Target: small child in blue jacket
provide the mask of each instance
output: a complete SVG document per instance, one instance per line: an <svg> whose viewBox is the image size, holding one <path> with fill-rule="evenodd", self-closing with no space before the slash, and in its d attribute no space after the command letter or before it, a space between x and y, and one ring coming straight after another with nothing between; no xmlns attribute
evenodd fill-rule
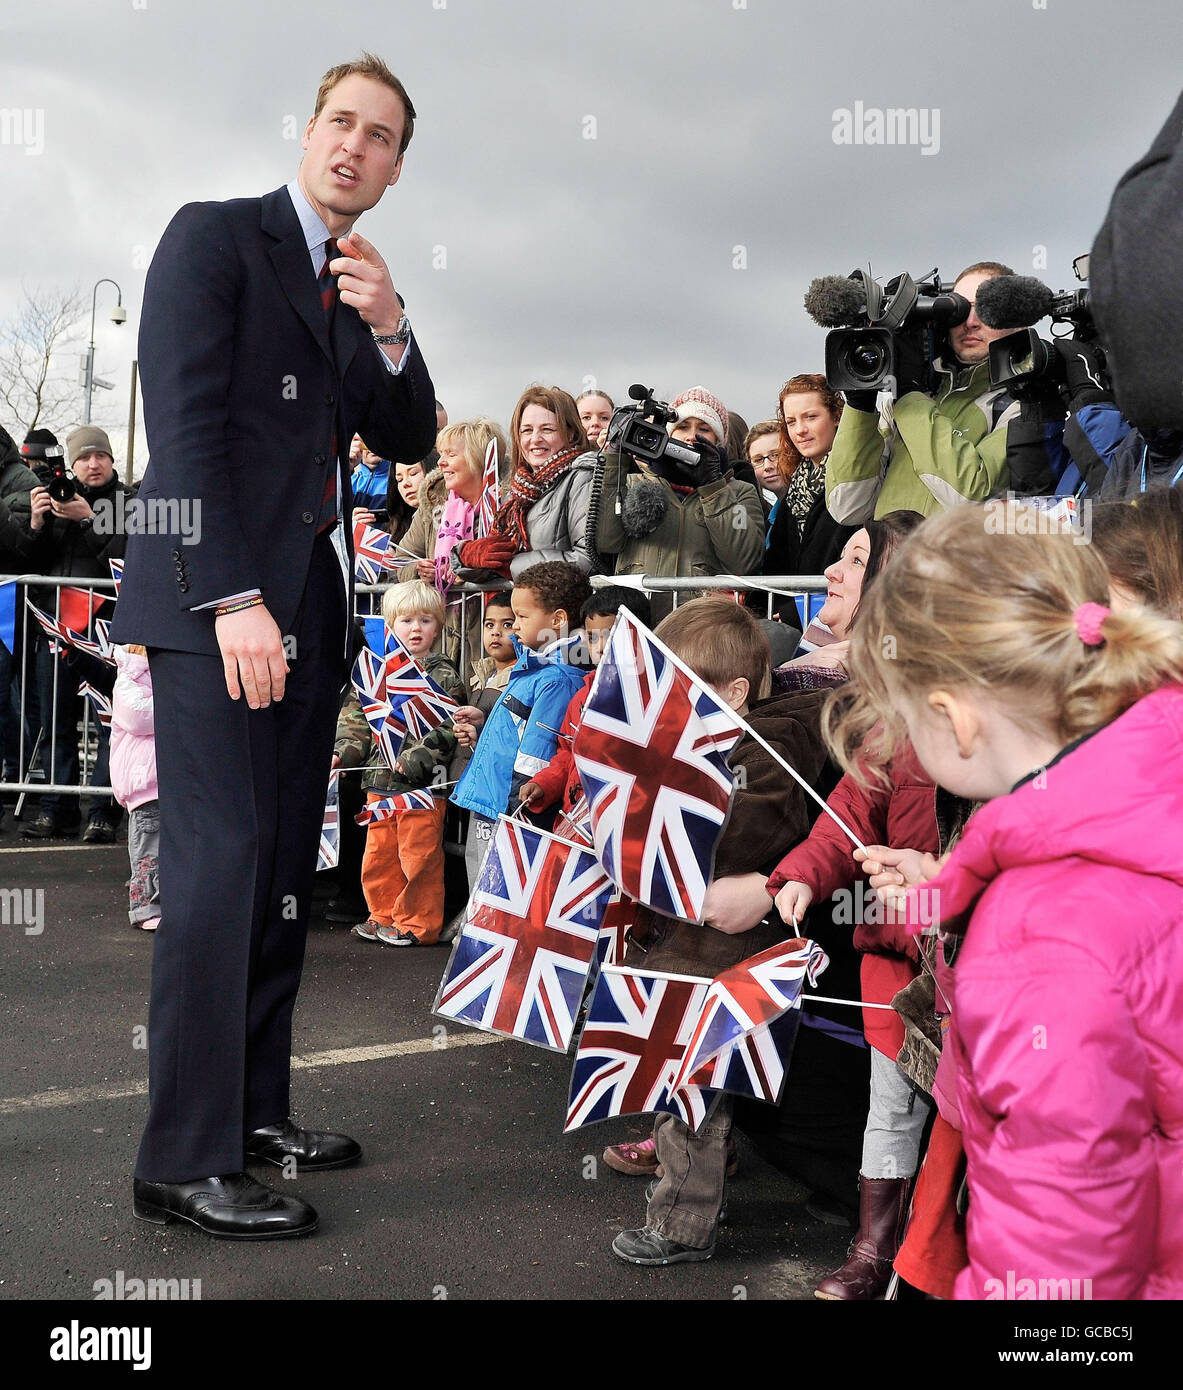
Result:
<svg viewBox="0 0 1183 1390"><path fill-rule="evenodd" d="M592 592L585 573L575 565L564 562L544 562L527 568L516 580L510 599L515 618L513 633L518 657L502 694L486 718L475 706L462 707L453 717L457 741L475 749L451 800L471 813L465 855L471 889L475 883L498 816L517 806L521 789L555 755L558 733L570 699L583 682L586 663L574 665L567 656L582 649L581 633L571 625Z"/></svg>

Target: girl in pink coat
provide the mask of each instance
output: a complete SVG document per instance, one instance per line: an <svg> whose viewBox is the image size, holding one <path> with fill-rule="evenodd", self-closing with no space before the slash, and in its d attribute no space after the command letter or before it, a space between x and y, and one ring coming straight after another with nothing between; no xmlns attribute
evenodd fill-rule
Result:
<svg viewBox="0 0 1183 1390"><path fill-rule="evenodd" d="M159 838L159 809L157 773L154 740L153 695L148 663L143 646L118 646L114 649L118 673L113 690L110 764L112 785L116 798L129 812L128 846L131 869L129 916L133 925L149 931L156 930L160 919L158 872Z"/></svg>
<svg viewBox="0 0 1183 1390"><path fill-rule="evenodd" d="M1183 626L1140 606L1110 611L1105 564L1077 535L1042 535L1033 514L1015 503L959 507L930 520L911 537L863 607L850 651L855 677L894 733L905 730L925 771L955 795L984 802L927 892L934 891L947 953L956 948L948 1045L954 1049L969 1189L968 1263L955 1282L960 1299L1179 1299L1183 1294L1183 859Z"/></svg>

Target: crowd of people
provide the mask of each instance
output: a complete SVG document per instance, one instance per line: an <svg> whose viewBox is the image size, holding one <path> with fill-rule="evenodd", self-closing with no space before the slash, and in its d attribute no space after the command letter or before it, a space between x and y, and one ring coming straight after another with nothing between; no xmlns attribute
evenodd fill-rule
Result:
<svg viewBox="0 0 1183 1390"><path fill-rule="evenodd" d="M341 791L341 856L327 913L371 946L426 947L453 939L464 918L464 894L447 890L445 842L461 845L470 889L503 813L549 828L581 795L571 748L606 635L622 608L637 616L766 741L743 738L730 759L742 769L699 925L638 909L626 962L650 970L710 977L790 935L812 937L830 956L825 993L866 1007L805 1002L792 1066L778 1107L722 1098L696 1132L672 1114L606 1150L609 1165L647 1180L644 1220L612 1243L619 1258L645 1266L710 1258L737 1160L732 1126L809 1187L812 1216L854 1230L848 1259L817 1285L820 1299L880 1298L893 1276L931 1298L988 1297L1005 1271L1089 1280L1093 1298L1180 1297L1180 1059L1169 1038L1181 1004L1183 876L1169 836L1183 770L1183 437L1137 431L1106 394L1088 345L1070 343L1059 425L989 383L990 330L973 311L950 335L932 392L837 394L817 372L792 375L752 427L701 384L672 398L667 434L680 448L652 460L623 450L612 398L532 384L514 405L506 432L488 415L451 423L438 400L436 448L422 460L383 460L358 436L349 451L354 517L389 533L396 561L380 601L383 622L459 707L453 718L402 745L393 768L380 756L356 691L342 702L333 756ZM86 781L116 794L91 798L83 839L110 844L127 809L132 924L152 931L160 922L151 681L144 648L117 647L114 670L33 633L0 649L0 731L7 781L26 781L36 764L52 788L80 785L79 684L88 681L112 697ZM20 446L0 429L0 573L57 577L83 589L123 555L127 529L95 522L129 497L105 432L82 425L64 440L34 428ZM25 812L20 835L45 841L81 830L78 795L49 789ZM354 813L396 794L439 789L433 804L357 828ZM765 750L771 744L865 843L858 851ZM1073 523L1023 523L1055 496L1076 500ZM1007 266L984 260L956 278L967 300ZM828 587L813 607L783 579L820 573ZM921 887L940 897L940 934L915 917ZM850 918L835 907L858 887L884 910ZM499 507L485 512L488 446L497 445ZM59 613L57 592L29 580L29 597ZM687 581L679 595L645 589L645 578ZM63 473L74 484L66 501L46 486ZM984 504L1002 503L1004 525L986 525ZM38 760L17 766L18 735ZM707 595L695 580L736 581Z"/></svg>

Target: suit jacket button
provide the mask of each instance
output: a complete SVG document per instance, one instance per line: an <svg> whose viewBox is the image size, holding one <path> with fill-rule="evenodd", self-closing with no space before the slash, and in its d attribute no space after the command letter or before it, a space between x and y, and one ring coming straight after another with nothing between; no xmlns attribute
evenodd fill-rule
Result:
<svg viewBox="0 0 1183 1390"><path fill-rule="evenodd" d="M178 587L181 592L186 592L190 586L188 580L182 579L178 582Z"/></svg>
<svg viewBox="0 0 1183 1390"><path fill-rule="evenodd" d="M327 456L323 454L318 454L313 457L314 466L320 467L325 465L327 461Z"/></svg>
<svg viewBox="0 0 1183 1390"><path fill-rule="evenodd" d="M173 558L178 561L181 559L181 551L178 549L173 549L172 554Z"/></svg>
<svg viewBox="0 0 1183 1390"><path fill-rule="evenodd" d="M310 511L305 511L302 515L302 520L304 524L312 524L315 519L314 514Z"/></svg>
<svg viewBox="0 0 1183 1390"><path fill-rule="evenodd" d="M331 393L326 393L325 398L325 402L326 406L331 407L335 405L335 396Z"/></svg>

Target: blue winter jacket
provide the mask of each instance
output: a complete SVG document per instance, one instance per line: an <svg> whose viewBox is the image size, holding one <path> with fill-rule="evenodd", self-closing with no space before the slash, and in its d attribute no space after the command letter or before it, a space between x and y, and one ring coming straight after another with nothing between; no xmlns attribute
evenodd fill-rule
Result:
<svg viewBox="0 0 1183 1390"><path fill-rule="evenodd" d="M374 511L383 510L386 506L391 466L389 460L381 459L372 467L360 462L349 477L355 505Z"/></svg>
<svg viewBox="0 0 1183 1390"><path fill-rule="evenodd" d="M507 685L487 717L470 760L451 799L456 804L491 820L516 805L519 789L555 755L558 733L571 698L582 684L586 671L565 661L558 645L540 656L513 639L519 659L510 672Z"/></svg>

